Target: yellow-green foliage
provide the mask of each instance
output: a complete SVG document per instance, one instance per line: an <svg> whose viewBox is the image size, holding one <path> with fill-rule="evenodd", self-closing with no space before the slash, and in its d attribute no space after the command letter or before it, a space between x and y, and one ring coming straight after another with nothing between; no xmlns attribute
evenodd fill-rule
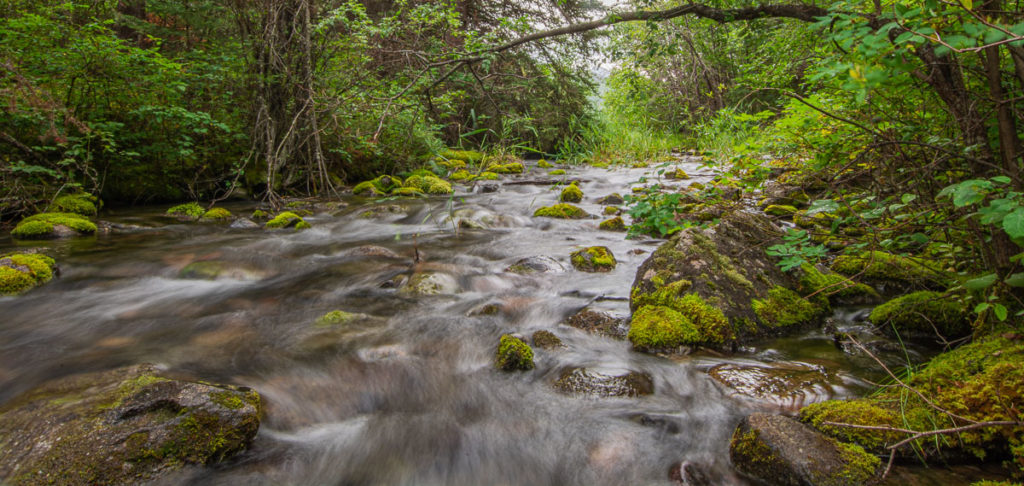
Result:
<svg viewBox="0 0 1024 486"><path fill-rule="evenodd" d="M700 333L694 324L683 314L665 306L655 305L646 305L638 309L633 315L630 328L627 337L635 349L642 350L655 350L673 348L684 345L695 344L701 341Z"/></svg>
<svg viewBox="0 0 1024 486"><path fill-rule="evenodd" d="M668 172L665 176L671 179L678 179L683 180L691 178L683 169L678 168L673 171Z"/></svg>
<svg viewBox="0 0 1024 486"><path fill-rule="evenodd" d="M69 228L80 234L94 234L97 230L96 225L81 215L73 213L41 213L22 219L11 233L13 237L21 239L33 239L46 238L53 235L54 227L58 225Z"/></svg>
<svg viewBox="0 0 1024 486"><path fill-rule="evenodd" d="M424 193L436 195L451 194L453 191L450 183L432 175L413 175L408 178L405 183L405 188L412 188ZM392 194L397 194L397 190Z"/></svg>
<svg viewBox="0 0 1024 486"><path fill-rule="evenodd" d="M488 166L487 170L498 174L522 174L525 170L523 164L519 163L509 163L507 164L493 164Z"/></svg>
<svg viewBox="0 0 1024 486"><path fill-rule="evenodd" d="M535 217L544 217L564 219L581 219L586 217L587 213L579 207L569 204L562 203L547 207L542 207L536 210L534 214Z"/></svg>
<svg viewBox="0 0 1024 486"><path fill-rule="evenodd" d="M449 178L454 181L466 181L471 180L475 177L471 173L465 170L458 170L450 175Z"/></svg>
<svg viewBox="0 0 1024 486"><path fill-rule="evenodd" d="M417 188L413 187L404 187L393 190L391 193L392 196L407 197L423 196L424 192Z"/></svg>
<svg viewBox="0 0 1024 486"><path fill-rule="evenodd" d="M205 209L202 206L195 202L188 203L174 206L165 211L167 215L191 219L198 219L205 213Z"/></svg>
<svg viewBox="0 0 1024 486"><path fill-rule="evenodd" d="M437 164L450 170L462 169L467 167L467 162L463 160L455 159L447 160L438 158Z"/></svg>
<svg viewBox="0 0 1024 486"><path fill-rule="evenodd" d="M542 158L536 165L540 168L551 168L554 166Z"/></svg>
<svg viewBox="0 0 1024 486"><path fill-rule="evenodd" d="M360 195L368 194L374 196L385 195L389 193L393 190L403 186L402 180L397 177L385 175L381 175L376 178L369 181L365 181L358 184L353 188L353 194Z"/></svg>
<svg viewBox="0 0 1024 486"><path fill-rule="evenodd" d="M632 297L633 305L639 307L650 305L667 307L680 313L690 320L698 331L699 337L694 343L713 345L727 344L735 340L735 334L728 320L721 310L707 303L698 293L684 293L693 285L687 280L679 280L663 286L651 293L643 294L635 291Z"/></svg>
<svg viewBox="0 0 1024 486"><path fill-rule="evenodd" d="M815 213L814 215L808 216L805 210L792 212L792 219L795 224L803 228L811 228L815 226L829 226L836 216L826 213Z"/></svg>
<svg viewBox="0 0 1024 486"><path fill-rule="evenodd" d="M98 211L95 202L99 200L91 194L82 192L84 193L70 194L62 195L54 200L47 210L49 212L59 212L79 214L88 217L96 216Z"/></svg>
<svg viewBox="0 0 1024 486"><path fill-rule="evenodd" d="M581 202L583 198L583 193L579 187L574 183L564 188L561 193L559 197L559 201L564 202Z"/></svg>
<svg viewBox="0 0 1024 486"><path fill-rule="evenodd" d="M454 150L450 149L444 151L440 154L442 158L450 160L456 160L465 161L471 164L478 164L484 159L484 154L476 151Z"/></svg>
<svg viewBox="0 0 1024 486"><path fill-rule="evenodd" d="M825 422L869 426L897 426L900 422L898 415L890 408L877 406L875 402L866 398L855 400L831 400L812 404L800 410L800 420L841 441L855 443L878 455L884 453L888 445L894 444L907 436L903 434L890 431L880 431L842 426L826 425Z"/></svg>
<svg viewBox="0 0 1024 486"><path fill-rule="evenodd" d="M495 363L497 368L505 371L528 370L534 368L533 351L529 345L520 339L510 335L503 335L500 339L499 345L496 354Z"/></svg>
<svg viewBox="0 0 1024 486"><path fill-rule="evenodd" d="M325 327L336 326L346 324L357 318L357 314L337 310L326 313L316 321L316 326Z"/></svg>
<svg viewBox="0 0 1024 486"><path fill-rule="evenodd" d="M620 212L620 208L616 206L606 206L603 210L603 214L606 215L614 215L619 213Z"/></svg>
<svg viewBox="0 0 1024 486"><path fill-rule="evenodd" d="M607 231L611 231L622 232L627 230L626 226L622 218L617 216L613 218L603 221L599 224L599 229Z"/></svg>
<svg viewBox="0 0 1024 486"><path fill-rule="evenodd" d="M766 299L753 299L751 303L754 312L762 323L768 326L778 328L785 328L793 326L798 326L810 323L820 316L825 309L815 305L795 292L780 286L771 288Z"/></svg>
<svg viewBox="0 0 1024 486"><path fill-rule="evenodd" d="M551 175L565 175L566 171L562 169L554 169L556 170L549 171L548 174Z"/></svg>
<svg viewBox="0 0 1024 486"><path fill-rule="evenodd" d="M786 216L791 215L797 212L797 208L793 206L785 205L769 205L764 209L764 213L774 216Z"/></svg>
<svg viewBox="0 0 1024 486"><path fill-rule="evenodd" d="M475 178L485 180L495 180L499 179L499 175L497 173L489 171L484 171Z"/></svg>
<svg viewBox="0 0 1024 486"><path fill-rule="evenodd" d="M269 217L269 215L264 211L257 209L252 213L251 218L254 219L265 219Z"/></svg>
<svg viewBox="0 0 1024 486"><path fill-rule="evenodd" d="M617 263L615 258L611 251L606 247L600 246L595 246L577 250L571 254L571 261L573 265L577 270L589 272L608 272L615 268Z"/></svg>
<svg viewBox="0 0 1024 486"><path fill-rule="evenodd" d="M201 219L206 220L224 220L232 218L232 214L229 210L222 208L213 208L203 214Z"/></svg>
<svg viewBox="0 0 1024 486"><path fill-rule="evenodd" d="M305 222L303 218L293 212L286 211L279 214L274 218L266 223L265 228L268 229L277 229L293 227L297 230L307 229L312 227L309 223Z"/></svg>
<svg viewBox="0 0 1024 486"><path fill-rule="evenodd" d="M980 339L935 357L921 370L910 374L904 381L943 409L976 422L1024 420L1024 343L1014 332ZM826 421L877 426L889 426L921 431L944 429L962 425L963 421L954 422L949 416L928 405L915 394L899 387L890 387L866 399L849 402L834 401L808 406L800 413L804 421L814 425ZM969 452L980 459L1010 455L1017 471L1024 471L1024 427L987 427L948 435L919 439L913 446L929 451L928 458L940 458L934 452L951 451L953 456ZM855 433L817 426L824 432L842 439L847 438L869 449L893 440L890 432L862 429ZM888 414L875 409L889 410ZM864 402L873 407L866 409Z"/></svg>
<svg viewBox="0 0 1024 486"><path fill-rule="evenodd" d="M866 280L877 281L895 281L916 284L925 284L940 285L948 279L941 266L934 262L918 259L909 258L878 251L871 251L856 256L848 255L842 255L836 258L831 268L835 272L850 276L858 276Z"/></svg>
<svg viewBox="0 0 1024 486"><path fill-rule="evenodd" d="M52 258L39 254L22 254L17 253L0 256L0 295L12 295L20 293L47 282L52 279L55 262Z"/></svg>
<svg viewBox="0 0 1024 486"><path fill-rule="evenodd" d="M858 284L841 275L830 273L823 273L810 264L802 264L798 290L805 295L815 294L814 301L821 306L827 297L848 298L861 297L880 298L877 292L871 287L864 284Z"/></svg>
<svg viewBox="0 0 1024 486"><path fill-rule="evenodd" d="M955 298L939 292L919 291L893 299L875 308L871 313L869 319L875 324L889 330L893 328L898 332L909 331L913 333L933 334L936 328L945 337L961 337L971 332L966 306Z"/></svg>
<svg viewBox="0 0 1024 486"><path fill-rule="evenodd" d="M844 466L840 471L834 472L832 477L820 478L822 486L839 486L869 484L877 477L877 473L882 461L876 456L868 453L861 447L855 444L836 442L841 455Z"/></svg>

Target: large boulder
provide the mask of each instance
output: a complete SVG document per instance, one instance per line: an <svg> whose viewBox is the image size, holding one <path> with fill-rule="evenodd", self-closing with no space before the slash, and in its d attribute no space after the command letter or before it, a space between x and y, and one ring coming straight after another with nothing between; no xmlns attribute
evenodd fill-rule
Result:
<svg viewBox="0 0 1024 486"><path fill-rule="evenodd" d="M791 290L800 287L796 277L782 272L763 249L779 242L783 231L764 215L740 211L722 213L720 223L710 228L689 228L675 235L656 250L638 269L632 288L630 301L631 309L648 317L661 315L682 316L673 321L689 324L679 334L686 338L669 344L696 345L727 349L746 338L778 334L818 321L827 309L828 302L811 302ZM653 312L645 307L655 307L660 313ZM665 326L650 324L651 329ZM666 312L666 307L676 313Z"/></svg>
<svg viewBox="0 0 1024 486"><path fill-rule="evenodd" d="M839 442L793 419L779 415L757 414L749 416L741 422L735 431L730 444L730 458L738 471L765 483L780 486L845 486L867 484L876 477L881 461L858 446Z"/></svg>
<svg viewBox="0 0 1024 486"><path fill-rule="evenodd" d="M75 375L46 383L18 397L0 409L0 483L16 485L54 484L77 485L110 484L139 484L189 464L203 465L218 462L248 448L259 427L261 402L258 393L246 388L175 380L166 377L152 365L136 365L108 371Z"/></svg>

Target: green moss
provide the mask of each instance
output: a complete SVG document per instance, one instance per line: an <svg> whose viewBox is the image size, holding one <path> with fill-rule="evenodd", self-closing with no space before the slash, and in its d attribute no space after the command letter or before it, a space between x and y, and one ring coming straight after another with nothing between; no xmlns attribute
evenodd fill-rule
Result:
<svg viewBox="0 0 1024 486"><path fill-rule="evenodd" d="M440 195L451 194L453 190L450 183L432 175L424 176L412 176L406 183L406 188L411 187L419 190L425 193L435 195Z"/></svg>
<svg viewBox="0 0 1024 486"><path fill-rule="evenodd" d="M204 213L201 218L202 220L213 221L221 221L229 219L232 217L232 213L226 209L222 208L213 208Z"/></svg>
<svg viewBox="0 0 1024 486"><path fill-rule="evenodd" d="M530 346L520 339L510 335L503 335L500 339L499 345L496 353L495 362L497 368L504 371L530 370L534 368L533 351Z"/></svg>
<svg viewBox="0 0 1024 486"><path fill-rule="evenodd" d="M841 275L830 273L826 274L818 270L813 265L805 264L800 267L801 270L798 287L799 292L805 295L814 294L814 302L820 305L828 302L828 298L857 298L880 299L878 293L871 287L864 284L856 283Z"/></svg>
<svg viewBox="0 0 1024 486"><path fill-rule="evenodd" d="M89 217L96 216L98 212L96 205L97 198L91 194L87 193L77 193L64 195L57 198L53 201L47 210L49 212L56 212L73 213Z"/></svg>
<svg viewBox="0 0 1024 486"><path fill-rule="evenodd" d="M554 166L542 158L536 165L540 168L551 168Z"/></svg>
<svg viewBox="0 0 1024 486"><path fill-rule="evenodd" d="M536 210L533 217L545 217L563 219L581 219L587 216L586 212L580 208L570 204L562 203L547 207L542 207Z"/></svg>
<svg viewBox="0 0 1024 486"><path fill-rule="evenodd" d="M315 324L320 327L327 327L343 325L351 322L359 316L355 314L338 310L328 312L328 313L318 318Z"/></svg>
<svg viewBox="0 0 1024 486"><path fill-rule="evenodd" d="M878 251L872 251L857 255L843 255L836 258L831 267L834 272L849 276L857 276L865 280L880 282L894 282L927 285L943 285L948 279L946 273L938 263L926 260L909 258Z"/></svg>
<svg viewBox="0 0 1024 486"><path fill-rule="evenodd" d="M376 196L385 195L389 193L393 190L403 186L402 179L392 176L386 175L382 175L369 181L365 181L358 184L353 188L353 194L360 195L367 195Z"/></svg>
<svg viewBox="0 0 1024 486"><path fill-rule="evenodd" d="M449 178L454 181L466 181L471 180L475 177L471 173L465 170L458 170L450 175Z"/></svg>
<svg viewBox="0 0 1024 486"><path fill-rule="evenodd" d="M455 150L450 149L444 151L440 154L442 158L450 160L459 160L468 162L472 164L478 164L483 160L484 154L477 151Z"/></svg>
<svg viewBox="0 0 1024 486"><path fill-rule="evenodd" d="M622 218L620 217L616 217L603 221L599 225L599 229L607 231L623 232L627 230L627 228Z"/></svg>
<svg viewBox="0 0 1024 486"><path fill-rule="evenodd" d="M454 159L448 160L440 159L436 162L439 165L450 170L456 170L466 168L468 164L465 160Z"/></svg>
<svg viewBox="0 0 1024 486"><path fill-rule="evenodd" d="M36 281L29 273L20 271L6 266L0 266L0 295L15 295L30 289L36 286Z"/></svg>
<svg viewBox="0 0 1024 486"><path fill-rule="evenodd" d="M834 475L827 478L821 478L823 482L819 484L828 485L843 486L848 485L869 484L874 479L882 461L877 457L868 453L858 445L838 442L836 444L839 450L844 466L839 472L833 472Z"/></svg>
<svg viewBox="0 0 1024 486"><path fill-rule="evenodd" d="M627 337L636 350L647 351L675 348L684 345L697 344L701 342L701 335L696 326L683 314L665 306L657 305L645 305L637 310L633 315L630 328Z"/></svg>
<svg viewBox="0 0 1024 486"><path fill-rule="evenodd" d="M615 258L611 251L606 247L600 246L596 246L578 250L572 253L570 259L574 267L578 270L588 272L608 272L615 268L617 263Z"/></svg>
<svg viewBox="0 0 1024 486"><path fill-rule="evenodd" d="M303 218L293 212L286 211L279 214L265 224L265 229L279 229L293 227L297 230L307 229L311 227Z"/></svg>
<svg viewBox="0 0 1024 486"><path fill-rule="evenodd" d="M578 186L574 182L564 188L561 193L559 197L559 201L564 202L573 202L577 203L582 201L583 197L583 193Z"/></svg>
<svg viewBox="0 0 1024 486"><path fill-rule="evenodd" d="M379 191L373 183L372 181L364 181L354 186L353 190L353 194L358 195L380 196L385 195Z"/></svg>
<svg viewBox="0 0 1024 486"><path fill-rule="evenodd" d="M721 310L707 303L699 294L685 292L693 285L687 280L680 280L663 286L651 293L645 294L640 293L635 288L632 297L632 306L639 307L651 305L667 307L680 313L693 323L699 334L699 338L690 344L698 343L704 345L723 345L735 341L735 333L727 318Z"/></svg>
<svg viewBox="0 0 1024 486"><path fill-rule="evenodd" d="M799 419L826 434L843 442L853 442L874 453L881 454L886 452L886 447L903 439L905 435L896 432L827 425L825 422L878 427L902 427L898 415L888 408L879 406L871 400L860 399L856 400L830 400L809 405L800 410Z"/></svg>
<svg viewBox="0 0 1024 486"><path fill-rule="evenodd" d="M616 206L606 206L603 210L603 214L606 215L615 215L620 213L620 208Z"/></svg>
<svg viewBox="0 0 1024 486"><path fill-rule="evenodd" d="M939 292L919 291L893 299L875 308L870 315L871 322L891 332L894 327L898 333L908 332L918 334L933 334L936 330L945 337L958 337L968 335L971 331L966 306L954 297L947 296Z"/></svg>
<svg viewBox="0 0 1024 486"><path fill-rule="evenodd" d="M239 397L237 393L225 390L226 391L211 392L209 395L211 401L225 408L235 410L242 409L245 405L244 401Z"/></svg>
<svg viewBox="0 0 1024 486"><path fill-rule="evenodd" d="M668 172L665 176L671 179L678 179L683 180L690 179L690 176L682 169L677 168L673 171Z"/></svg>
<svg viewBox="0 0 1024 486"><path fill-rule="evenodd" d="M548 174L553 176L558 175L565 175L566 171L562 169L554 169L556 170L549 171Z"/></svg>
<svg viewBox="0 0 1024 486"><path fill-rule="evenodd" d="M775 328L785 328L804 325L812 322L822 314L824 309L812 303L795 292L780 286L776 286L770 289L766 299L754 299L751 303L753 311L764 325Z"/></svg>
<svg viewBox="0 0 1024 486"><path fill-rule="evenodd" d="M255 220L265 219L269 217L269 214L264 211L256 209L253 213L252 212L251 218Z"/></svg>
<svg viewBox="0 0 1024 486"><path fill-rule="evenodd" d="M792 214L797 212L797 208L787 205L769 205L764 209L764 213L769 215L776 216L788 216Z"/></svg>
<svg viewBox="0 0 1024 486"><path fill-rule="evenodd" d="M97 230L97 226L81 215L73 213L40 213L21 220L11 233L13 237L21 239L34 239L47 238L53 236L55 226L64 226L82 235L94 234Z"/></svg>
<svg viewBox="0 0 1024 486"><path fill-rule="evenodd" d="M498 180L499 176L497 173L489 171L484 171L475 178L485 180Z"/></svg>
<svg viewBox="0 0 1024 486"><path fill-rule="evenodd" d="M166 211L166 215L195 220L200 218L206 211L202 206L195 202L173 206Z"/></svg>
<svg viewBox="0 0 1024 486"><path fill-rule="evenodd" d="M730 453L744 459L743 463L758 467L763 467L770 470L777 470L784 467L768 445L761 440L757 431L752 429L741 432L739 428L734 433L730 442Z"/></svg>
<svg viewBox="0 0 1024 486"><path fill-rule="evenodd" d="M391 193L392 196L407 197L414 197L423 196L424 192L417 188L413 187L403 187L393 190Z"/></svg>
<svg viewBox="0 0 1024 486"><path fill-rule="evenodd" d="M522 174L525 170L523 164L519 163L510 163L502 165L500 164L495 164L488 166L487 170L494 173L501 174Z"/></svg>

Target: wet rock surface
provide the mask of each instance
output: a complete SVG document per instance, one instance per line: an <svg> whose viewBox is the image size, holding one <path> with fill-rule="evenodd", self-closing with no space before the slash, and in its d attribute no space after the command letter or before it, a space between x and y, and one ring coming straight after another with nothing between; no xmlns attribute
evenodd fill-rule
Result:
<svg viewBox="0 0 1024 486"><path fill-rule="evenodd" d="M573 368L563 371L554 385L558 391L569 394L594 396L599 397L637 397L654 393L654 384L652 378L645 373L632 371L624 374L612 375L584 368Z"/></svg>
<svg viewBox="0 0 1024 486"><path fill-rule="evenodd" d="M733 393L748 397L795 412L804 405L831 398L835 394L833 387L840 384L839 380L827 372L823 367L797 363L749 364L725 363L713 367L707 372L714 380L728 388Z"/></svg>
<svg viewBox="0 0 1024 486"><path fill-rule="evenodd" d="M628 319L623 317L616 317L609 313L585 308L566 319L565 324L575 328L589 332L611 337L618 339L625 339L628 328Z"/></svg>
<svg viewBox="0 0 1024 486"><path fill-rule="evenodd" d="M259 428L260 395L247 388L182 381L165 378L153 365L138 365L103 372L75 375L47 383L22 395L0 409L0 477L10 484L137 484L190 464L201 465L221 461L247 448Z"/></svg>

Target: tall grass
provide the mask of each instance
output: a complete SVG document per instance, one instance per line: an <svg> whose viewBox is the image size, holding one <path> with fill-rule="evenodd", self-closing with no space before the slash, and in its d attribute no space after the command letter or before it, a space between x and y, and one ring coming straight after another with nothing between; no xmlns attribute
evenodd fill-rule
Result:
<svg viewBox="0 0 1024 486"><path fill-rule="evenodd" d="M601 165L608 164L626 164L658 160L684 144L684 136L669 130L653 128L642 122L632 122L603 111L594 116L584 119L574 117L570 122L573 136L562 141L557 154L562 161L572 164L588 163Z"/></svg>

